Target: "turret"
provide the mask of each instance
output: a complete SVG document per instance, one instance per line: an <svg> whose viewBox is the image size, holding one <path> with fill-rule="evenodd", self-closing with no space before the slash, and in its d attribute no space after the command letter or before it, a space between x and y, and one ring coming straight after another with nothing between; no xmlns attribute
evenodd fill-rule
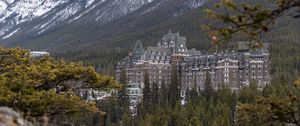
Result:
<svg viewBox="0 0 300 126"><path fill-rule="evenodd" d="M145 51L144 51L142 43L140 40L138 40L135 45L132 53L133 60L134 62L138 62L138 60L140 60L142 56L143 56Z"/></svg>

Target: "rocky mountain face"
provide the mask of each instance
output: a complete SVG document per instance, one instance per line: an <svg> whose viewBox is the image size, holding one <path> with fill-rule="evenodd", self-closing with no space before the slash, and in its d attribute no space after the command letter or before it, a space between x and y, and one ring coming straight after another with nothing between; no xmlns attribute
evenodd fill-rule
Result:
<svg viewBox="0 0 300 126"><path fill-rule="evenodd" d="M66 45L81 44L87 44L95 42L99 42L99 40L128 32L137 31L132 29L142 30L138 28L141 27L147 29L148 26L138 26L135 24L148 24L152 26L154 25L151 20L142 20L148 17L155 16L153 12L161 11L167 19L156 19L159 21L152 21L158 24L163 21L175 18L190 10L200 7L207 0L0 0L0 39L1 43L7 46L19 46L38 49L48 50L59 47L65 47Z"/></svg>

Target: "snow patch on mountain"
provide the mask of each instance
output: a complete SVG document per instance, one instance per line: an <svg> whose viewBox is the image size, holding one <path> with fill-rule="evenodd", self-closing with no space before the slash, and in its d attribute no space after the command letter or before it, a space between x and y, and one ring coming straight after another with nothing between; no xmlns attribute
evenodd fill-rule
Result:
<svg viewBox="0 0 300 126"><path fill-rule="evenodd" d="M17 0L0 0L5 2L9 4L10 4L16 1Z"/></svg>
<svg viewBox="0 0 300 126"><path fill-rule="evenodd" d="M96 3L94 3L95 1L94 0L90 0L89 2L88 0L86 7L84 8L88 8L87 9L74 18L69 21L68 23L70 23L77 20L77 19L81 18L81 17L89 12L99 5L106 1L107 0L101 0ZM93 3L92 7L90 4L92 4Z"/></svg>
<svg viewBox="0 0 300 126"><path fill-rule="evenodd" d="M143 12L137 13L142 15L154 10L161 5L161 3L171 1L169 0L0 0L0 39L5 37L6 41L10 41L9 37L16 35L33 36L35 37L48 31L53 30L59 29L59 27L76 22L77 24L84 23L93 23L98 22L99 26L114 20L120 19L120 18L141 8L147 4L154 3L141 10ZM206 0L184 0L179 3L175 13L174 11L174 16L180 15L187 11L187 10L200 7ZM15 34L19 32L21 34Z"/></svg>
<svg viewBox="0 0 300 126"><path fill-rule="evenodd" d="M175 12L173 14L174 17L177 17L183 14L187 11L193 9L199 8L200 7L206 2L208 1L206 0L186 0L183 4L178 6L178 10Z"/></svg>
<svg viewBox="0 0 300 126"><path fill-rule="evenodd" d="M187 1L186 4L192 9L193 9L197 8L203 5L207 0L194 0L190 1Z"/></svg>
<svg viewBox="0 0 300 126"><path fill-rule="evenodd" d="M8 5L7 6L6 2L2 1L0 1L0 11L2 11L6 9Z"/></svg>
<svg viewBox="0 0 300 126"><path fill-rule="evenodd" d="M116 0L114 1L106 7L104 8L102 12L98 11L97 13L98 17L97 16L96 21L103 21L101 20L111 21L113 19L118 18L122 16L132 12L138 9L144 5L148 4L154 1L154 0L120 0Z"/></svg>
<svg viewBox="0 0 300 126"><path fill-rule="evenodd" d="M85 8L89 7L95 0L88 0L86 4ZM100 0L102 1L104 0Z"/></svg>
<svg viewBox="0 0 300 126"><path fill-rule="evenodd" d="M62 10L56 13L55 16L54 16L45 23L41 25L41 26L34 30L37 30L38 32L38 34L40 34L46 31L50 28L54 26L59 22L62 22L69 18L78 12L81 8L81 4L77 3L74 3L69 6L68 6Z"/></svg>
<svg viewBox="0 0 300 126"><path fill-rule="evenodd" d="M0 14L1 15L0 22L3 22L9 18L10 18L14 17L14 20L16 24L18 24L32 19L38 16L40 16L48 12L58 5L59 5L69 1L67 0L61 0L55 1L57 0L21 0L10 4L8 8L5 9L5 11L1 11ZM13 2L11 1L10 1L8 2Z"/></svg>
<svg viewBox="0 0 300 126"><path fill-rule="evenodd" d="M15 30L9 34L3 37L2 36L2 40L6 39L10 37L16 33L21 29L19 28Z"/></svg>
<svg viewBox="0 0 300 126"><path fill-rule="evenodd" d="M97 7L97 14L91 16L96 16L94 20L101 22L107 22L125 15L131 12L136 10L145 4L146 4L151 2L155 0L0 0L0 37L6 34L11 33L10 29L16 29L12 28L20 24L27 22L34 21L37 19L42 19L38 22L31 28L26 30L26 33L34 32L40 34L55 26L60 23L67 24L79 19L84 15L88 14L89 12Z"/></svg>
<svg viewBox="0 0 300 126"><path fill-rule="evenodd" d="M42 6L38 6L34 12L33 10L33 15L36 16L40 16L48 12L57 6L65 2L62 1L60 2L53 2L55 3L51 2L44 2Z"/></svg>
<svg viewBox="0 0 300 126"><path fill-rule="evenodd" d="M69 2L69 0L0 0L1 7L0 16L0 36L7 34L6 32L14 33L16 31L11 32L10 29L11 29L17 25L22 23L25 22L30 21L47 13L52 10L56 7L67 2ZM5 38L12 36L10 34L5 36Z"/></svg>

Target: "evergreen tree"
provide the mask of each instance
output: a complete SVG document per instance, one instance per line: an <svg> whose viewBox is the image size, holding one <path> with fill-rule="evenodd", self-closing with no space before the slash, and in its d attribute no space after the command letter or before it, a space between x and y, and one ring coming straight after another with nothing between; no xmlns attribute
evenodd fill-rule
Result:
<svg viewBox="0 0 300 126"><path fill-rule="evenodd" d="M122 69L120 77L120 83L124 85L127 84L127 78L126 71L123 69Z"/></svg>
<svg viewBox="0 0 300 126"><path fill-rule="evenodd" d="M206 99L208 101L212 96L213 98L214 92L214 91L211 81L211 76L208 70L206 73L206 76L204 86L203 95Z"/></svg>
<svg viewBox="0 0 300 126"><path fill-rule="evenodd" d="M169 116L168 114L168 110L163 107L159 107L154 114L154 119L152 123L153 126L168 126L168 120L169 122L168 118Z"/></svg>
<svg viewBox="0 0 300 126"><path fill-rule="evenodd" d="M187 102L190 102L191 98L190 93L191 95L190 90L190 88L188 84L186 87L184 100Z"/></svg>
<svg viewBox="0 0 300 126"><path fill-rule="evenodd" d="M146 112L148 113L152 112L152 96L150 84L148 72L146 71L145 70L144 77L144 81L143 96L143 105L144 107Z"/></svg>
<svg viewBox="0 0 300 126"><path fill-rule="evenodd" d="M201 122L197 117L194 116L190 119L189 126L203 126Z"/></svg>
<svg viewBox="0 0 300 126"><path fill-rule="evenodd" d="M199 97L197 89L197 86L195 82L190 92L190 100L193 105L194 103L194 105L199 103Z"/></svg>
<svg viewBox="0 0 300 126"><path fill-rule="evenodd" d="M118 95L111 95L113 96L109 98L107 102L104 102L108 105L101 105L105 108L102 108L105 110L106 114L106 122L105 120L106 125L113 125L118 123L120 119L119 115L119 111L117 107L119 103L118 102L117 98L116 96Z"/></svg>
<svg viewBox="0 0 300 126"><path fill-rule="evenodd" d="M187 118L184 113L185 113L184 108L183 110L181 106L177 101L177 103L170 113L170 121L169 125L172 126L187 126L189 124L189 120Z"/></svg>
<svg viewBox="0 0 300 126"><path fill-rule="evenodd" d="M144 119L146 115L147 114L144 106L143 103L139 103L137 106L137 114L134 124L138 126L142 126L145 125Z"/></svg>
<svg viewBox="0 0 300 126"><path fill-rule="evenodd" d="M168 104L168 87L167 87L165 82L163 79L161 86L159 94L160 92L160 104L162 107Z"/></svg>
<svg viewBox="0 0 300 126"><path fill-rule="evenodd" d="M93 68L85 67L81 64L72 62L66 62L63 60L56 60L48 56L37 58L30 57L30 51L17 48L4 48L0 47L0 74L1 72L0 81L0 106L6 106L15 108L21 111L26 115L34 117L39 117L43 115L48 115L50 122L58 118L62 118L66 119L66 122L76 122L80 125L82 120L88 122L88 119L94 119L90 117L86 118L87 116L102 113L93 101L87 101L79 97L80 89L85 89L89 88L98 89L105 89L109 90L112 88L119 88L118 83L116 82L110 77L98 74Z"/></svg>
<svg viewBox="0 0 300 126"><path fill-rule="evenodd" d="M118 102L117 100L118 105L116 106L118 110L117 109L118 113L118 119L119 119L118 121L122 119L124 115L123 115L126 111L130 111L129 108L130 103L129 98L127 94L127 76L125 70L122 70L120 78L120 82L122 85L121 89L118 93L118 99L117 97Z"/></svg>
<svg viewBox="0 0 300 126"><path fill-rule="evenodd" d="M122 122L123 126L132 126L132 118L131 113L129 109L127 109L124 113L122 118Z"/></svg>
<svg viewBox="0 0 300 126"><path fill-rule="evenodd" d="M159 87L157 83L155 83L153 84L151 90L152 88L152 98L153 108L156 109L157 105L158 107L159 101Z"/></svg>
<svg viewBox="0 0 300 126"><path fill-rule="evenodd" d="M172 78L171 77L171 82L169 86L169 94L168 92L169 99L169 103L173 109L174 106L175 108L176 103L180 102L180 82L178 74L178 71L176 67L173 67Z"/></svg>

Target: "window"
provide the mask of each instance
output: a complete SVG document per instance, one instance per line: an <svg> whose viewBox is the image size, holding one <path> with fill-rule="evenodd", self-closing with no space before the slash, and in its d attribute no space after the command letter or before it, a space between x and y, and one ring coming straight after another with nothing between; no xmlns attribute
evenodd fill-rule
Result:
<svg viewBox="0 0 300 126"><path fill-rule="evenodd" d="M223 75L225 76L223 77L228 77L228 73L227 73Z"/></svg>
<svg viewBox="0 0 300 126"><path fill-rule="evenodd" d="M228 83L229 80L226 78L224 80L225 83Z"/></svg>
<svg viewBox="0 0 300 126"><path fill-rule="evenodd" d="M229 72L229 69L227 68L225 68L225 72Z"/></svg>
<svg viewBox="0 0 300 126"><path fill-rule="evenodd" d="M170 57L168 55L167 60L170 60Z"/></svg>

